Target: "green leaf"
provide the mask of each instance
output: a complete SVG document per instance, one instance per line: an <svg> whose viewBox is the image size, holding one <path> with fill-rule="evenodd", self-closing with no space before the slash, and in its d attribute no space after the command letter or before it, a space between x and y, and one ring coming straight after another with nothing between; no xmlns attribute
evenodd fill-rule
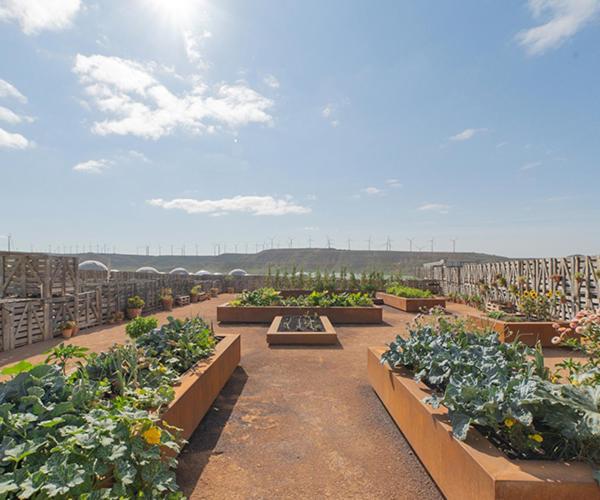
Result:
<svg viewBox="0 0 600 500"><path fill-rule="evenodd" d="M22 373L29 372L34 366L34 365L24 360L23 360L15 364L5 368L0 371L0 374L9 376L16 375Z"/></svg>
<svg viewBox="0 0 600 500"><path fill-rule="evenodd" d="M451 422L453 434L456 437L461 440L465 440L467 436L470 425L471 419L469 416L461 413L453 413L449 414Z"/></svg>

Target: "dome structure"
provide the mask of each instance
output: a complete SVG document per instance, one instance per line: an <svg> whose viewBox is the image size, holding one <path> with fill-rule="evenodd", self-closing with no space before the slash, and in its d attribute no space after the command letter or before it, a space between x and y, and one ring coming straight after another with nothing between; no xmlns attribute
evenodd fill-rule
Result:
<svg viewBox="0 0 600 500"><path fill-rule="evenodd" d="M90 271L98 271L109 272L109 268L100 261L92 260L87 260L82 262L78 265L79 270Z"/></svg>
<svg viewBox="0 0 600 500"><path fill-rule="evenodd" d="M149 266L144 266L139 268L135 271L138 273L143 273L160 274L158 270L156 268Z"/></svg>
<svg viewBox="0 0 600 500"><path fill-rule="evenodd" d="M200 270L195 273L196 276L208 276L212 274L212 273L206 270Z"/></svg>
<svg viewBox="0 0 600 500"><path fill-rule="evenodd" d="M169 274L174 275L187 275L191 274L184 268L180 267L176 268L175 268L170 271Z"/></svg>
<svg viewBox="0 0 600 500"><path fill-rule="evenodd" d="M211 274L214 276L219 276L223 275L223 273L219 272L215 272Z"/></svg>
<svg viewBox="0 0 600 500"><path fill-rule="evenodd" d="M245 270L241 269L237 268L239 269L235 269L231 270L228 274L231 276L239 277L240 276L245 276L248 274Z"/></svg>

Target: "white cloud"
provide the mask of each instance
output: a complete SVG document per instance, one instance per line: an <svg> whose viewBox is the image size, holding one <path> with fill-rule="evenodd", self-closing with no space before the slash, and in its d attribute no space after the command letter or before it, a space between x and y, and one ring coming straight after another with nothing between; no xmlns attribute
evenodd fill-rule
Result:
<svg viewBox="0 0 600 500"><path fill-rule="evenodd" d="M23 119L18 115L9 109L4 107L0 106L0 121L3 121L8 123L15 124L20 123Z"/></svg>
<svg viewBox="0 0 600 500"><path fill-rule="evenodd" d="M185 49L188 60L202 70L208 69L210 65L202 56L201 51L201 40L212 37L211 32L205 31L198 35L189 30L183 30L183 36Z"/></svg>
<svg viewBox="0 0 600 500"><path fill-rule="evenodd" d="M504 146L508 145L508 142L504 141L502 142L500 142L496 144L496 148L500 149L501 148L506 147Z"/></svg>
<svg viewBox="0 0 600 500"><path fill-rule="evenodd" d="M20 25L24 33L29 35L38 33L44 30L60 30L69 27L81 7L81 0L0 0L0 20L11 21L17 21Z"/></svg>
<svg viewBox="0 0 600 500"><path fill-rule="evenodd" d="M381 194L384 192L382 190L376 187L368 187L361 190L369 196Z"/></svg>
<svg viewBox="0 0 600 500"><path fill-rule="evenodd" d="M472 138L476 135L487 130L488 129L482 128L467 128L461 132L449 138L450 141L464 141L468 140Z"/></svg>
<svg viewBox="0 0 600 500"><path fill-rule="evenodd" d="M144 153L134 150L129 150L128 153L129 157L132 159L138 160L144 163L151 163L151 161Z"/></svg>
<svg viewBox="0 0 600 500"><path fill-rule="evenodd" d="M402 183L397 179L387 179L385 182L387 186L394 188L398 188L402 187Z"/></svg>
<svg viewBox="0 0 600 500"><path fill-rule="evenodd" d="M538 161L534 162L530 162L525 164L520 167L521 170L530 170L538 167L542 165L542 162Z"/></svg>
<svg viewBox="0 0 600 500"><path fill-rule="evenodd" d="M328 118L332 115L333 111L333 107L331 104L327 104L322 110L322 115L324 118Z"/></svg>
<svg viewBox="0 0 600 500"><path fill-rule="evenodd" d="M175 199L169 201L161 199L154 199L146 201L151 205L170 210L182 210L190 214L201 214L222 215L233 212L248 213L258 216L272 215L301 214L309 213L312 209L296 204L290 198L277 199L271 196L234 196L236 197L217 200Z"/></svg>
<svg viewBox="0 0 600 500"><path fill-rule="evenodd" d="M520 32L516 37L517 41L521 44L530 55L539 55L550 49L557 48L573 36L600 13L600 0L528 0L528 5L534 18L538 19L545 15L548 21L529 29Z"/></svg>
<svg viewBox="0 0 600 500"><path fill-rule="evenodd" d="M263 80L266 85L274 89L278 89L280 87L280 83L276 77L270 74L265 76Z"/></svg>
<svg viewBox="0 0 600 500"><path fill-rule="evenodd" d="M14 86L8 82L0 78L0 97L10 97L15 98L23 103L27 102L27 98L20 92Z"/></svg>
<svg viewBox="0 0 600 500"><path fill-rule="evenodd" d="M73 168L74 171L87 173L100 174L104 172L110 166L112 162L108 160L104 159L98 160L91 160L83 162L76 164Z"/></svg>
<svg viewBox="0 0 600 500"><path fill-rule="evenodd" d="M0 127L0 148L17 149L27 149L25 148L33 147L33 143L23 136L19 134L15 133L11 133L4 130Z"/></svg>
<svg viewBox="0 0 600 500"><path fill-rule="evenodd" d="M272 124L272 117L268 112L274 102L240 82L233 84L222 83L211 89L197 76L190 91L177 96L156 78L157 68L155 64L143 64L130 60L99 55L87 56L78 53L73 71L78 75L87 95L97 109L109 117L105 120L95 122L91 130L98 135L133 135L149 139L157 139L181 129L194 134L211 133L223 127L234 129L252 123Z"/></svg>
<svg viewBox="0 0 600 500"><path fill-rule="evenodd" d="M419 212L420 211L435 211L444 214L448 213L450 206L445 204L435 203L427 203L418 207Z"/></svg>

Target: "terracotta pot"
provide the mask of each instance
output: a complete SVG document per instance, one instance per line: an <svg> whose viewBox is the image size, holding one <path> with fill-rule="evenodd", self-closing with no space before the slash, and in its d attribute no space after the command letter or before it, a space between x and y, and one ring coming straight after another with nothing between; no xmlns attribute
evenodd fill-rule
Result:
<svg viewBox="0 0 600 500"><path fill-rule="evenodd" d="M173 299L162 299L162 301L163 309L166 311L172 311L173 307Z"/></svg>
<svg viewBox="0 0 600 500"><path fill-rule="evenodd" d="M127 311L127 315L129 319L134 319L140 316L142 311L142 308L128 308Z"/></svg>
<svg viewBox="0 0 600 500"><path fill-rule="evenodd" d="M73 333L73 328L69 328L71 329L63 329L62 332L63 338L68 339L72 337Z"/></svg>
<svg viewBox="0 0 600 500"><path fill-rule="evenodd" d="M227 289L227 293L231 294L235 293L235 288L231 287L228 287Z"/></svg>
<svg viewBox="0 0 600 500"><path fill-rule="evenodd" d="M199 300L199 296L196 294L192 294L194 295L190 295L190 299L192 303L197 303Z"/></svg>
<svg viewBox="0 0 600 500"><path fill-rule="evenodd" d="M73 329L72 336L76 336L78 334L80 330L79 326L75 326Z"/></svg>

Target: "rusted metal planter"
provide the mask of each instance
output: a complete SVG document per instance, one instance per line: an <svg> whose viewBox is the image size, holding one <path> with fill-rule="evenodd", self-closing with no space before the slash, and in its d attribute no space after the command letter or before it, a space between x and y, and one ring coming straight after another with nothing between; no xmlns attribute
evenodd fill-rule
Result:
<svg viewBox="0 0 600 500"><path fill-rule="evenodd" d="M383 292L377 292L376 297L383 300L384 304L407 312L413 312L417 313L437 306L446 307L446 299L433 297L431 298L409 298L401 297Z"/></svg>
<svg viewBox="0 0 600 500"><path fill-rule="evenodd" d="M369 382L425 467L444 495L451 500L490 500L494 499L513 500L541 500L600 499L600 489L593 478L592 469L589 465L578 462L569 463L549 461L526 460L510 460L477 431L471 429L466 441L461 441L453 437L446 409L442 407L436 410L421 401L430 394L430 390L423 384L415 382L409 372L393 372L388 366L380 364L380 357L386 347L373 347L368 349L367 365Z"/></svg>
<svg viewBox="0 0 600 500"><path fill-rule="evenodd" d="M277 316L274 319L267 333L266 340L269 345L326 345L337 344L338 340L336 332L332 324L326 316L319 316L324 328L324 332L278 332L283 316Z"/></svg>
<svg viewBox="0 0 600 500"><path fill-rule="evenodd" d="M239 363L241 358L241 338L239 334L233 335L218 335L223 338L216 345L214 354L209 358L200 362L182 376L180 384L174 387L175 397L160 418L168 424L182 429L182 437L187 440L193 433L213 403Z"/></svg>
<svg viewBox="0 0 600 500"><path fill-rule="evenodd" d="M492 330L498 333L500 341L505 342L512 342L518 338L518 340L529 346L535 346L538 340L542 347L553 347L552 338L559 335L553 324L557 323L561 326L568 326L568 322L509 322L474 314L468 314L469 320L478 327Z"/></svg>
<svg viewBox="0 0 600 500"><path fill-rule="evenodd" d="M374 306L354 307L323 307L267 306L257 307L253 306L243 307L233 307L227 303L217 307L217 321L224 323L271 323L276 316L297 315L303 315L308 314L322 316L327 316L332 323L336 324L375 324L383 322L383 316L381 307Z"/></svg>

